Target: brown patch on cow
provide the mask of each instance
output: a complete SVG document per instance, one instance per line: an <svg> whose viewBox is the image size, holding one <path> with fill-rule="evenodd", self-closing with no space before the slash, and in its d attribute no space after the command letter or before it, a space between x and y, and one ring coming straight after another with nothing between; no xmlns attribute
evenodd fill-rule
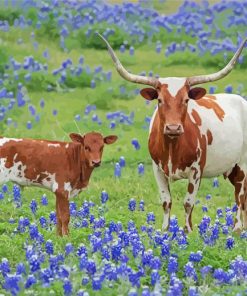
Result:
<svg viewBox="0 0 247 296"><path fill-rule="evenodd" d="M214 100L216 100L216 96L208 94L204 97Z"/></svg>
<svg viewBox="0 0 247 296"><path fill-rule="evenodd" d="M195 205L191 206L191 204L187 202L184 204L184 208L187 215L188 213L189 217L188 220L191 230L193 229L192 222L192 213L194 206Z"/></svg>
<svg viewBox="0 0 247 296"><path fill-rule="evenodd" d="M208 145L211 145L212 144L213 138L212 134L210 130L207 130L207 135Z"/></svg>
<svg viewBox="0 0 247 296"><path fill-rule="evenodd" d="M169 208L170 211L172 204L171 202L168 203L165 201L162 206L163 206L164 212L167 212Z"/></svg>
<svg viewBox="0 0 247 296"><path fill-rule="evenodd" d="M188 187L188 191L191 195L193 193L194 189L194 185L191 183L189 183Z"/></svg>
<svg viewBox="0 0 247 296"><path fill-rule="evenodd" d="M200 117L198 113L195 109L192 109L192 113L191 113L194 119L196 124L199 126L201 126L202 122Z"/></svg>
<svg viewBox="0 0 247 296"><path fill-rule="evenodd" d="M197 104L208 109L212 109L215 113L217 117L218 117L220 121L223 121L225 114L224 110L218 105L217 101L211 99L206 97L200 99L195 101Z"/></svg>

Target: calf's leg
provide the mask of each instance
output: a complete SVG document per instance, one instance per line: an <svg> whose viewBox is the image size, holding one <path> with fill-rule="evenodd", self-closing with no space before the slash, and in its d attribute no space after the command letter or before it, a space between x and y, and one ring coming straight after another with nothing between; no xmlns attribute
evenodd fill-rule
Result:
<svg viewBox="0 0 247 296"><path fill-rule="evenodd" d="M169 188L169 184L167 179L163 171L158 167L154 161L153 164L153 168L154 174L157 184L159 188L160 198L164 212L163 220L162 229L165 230L168 228L170 219L170 212L172 204L172 202Z"/></svg>
<svg viewBox="0 0 247 296"><path fill-rule="evenodd" d="M70 217L69 206L68 193L64 192L57 191L56 194L56 200L57 216L57 220L58 226L57 231L60 236L68 235L69 233L68 225L69 223Z"/></svg>

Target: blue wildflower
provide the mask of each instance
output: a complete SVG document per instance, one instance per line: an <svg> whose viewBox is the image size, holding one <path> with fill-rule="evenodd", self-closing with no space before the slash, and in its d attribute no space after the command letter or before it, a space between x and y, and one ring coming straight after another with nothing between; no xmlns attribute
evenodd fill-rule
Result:
<svg viewBox="0 0 247 296"><path fill-rule="evenodd" d="M227 247L225 248L231 250L234 246L235 242L233 237L229 236L226 241L225 247Z"/></svg>
<svg viewBox="0 0 247 296"><path fill-rule="evenodd" d="M196 253L192 252L190 253L189 260L192 262L200 262L202 260L203 256L201 251L197 251Z"/></svg>
<svg viewBox="0 0 247 296"><path fill-rule="evenodd" d="M129 200L128 209L133 212L134 210L135 212L136 204L136 200L133 198L132 198Z"/></svg>
<svg viewBox="0 0 247 296"><path fill-rule="evenodd" d="M168 260L167 271L170 274L175 274L178 270L178 262L177 257L173 256L170 256Z"/></svg>
<svg viewBox="0 0 247 296"><path fill-rule="evenodd" d="M41 198L41 203L43 206L47 206L48 204L48 200L46 196L46 194L43 194Z"/></svg>
<svg viewBox="0 0 247 296"><path fill-rule="evenodd" d="M63 287L64 295L72 295L72 285L70 281L68 280L70 279L64 279Z"/></svg>
<svg viewBox="0 0 247 296"><path fill-rule="evenodd" d="M32 199L30 203L30 208L33 214L35 215L37 210L37 203L35 199Z"/></svg>
<svg viewBox="0 0 247 296"><path fill-rule="evenodd" d="M104 190L101 192L101 200L102 204L104 204L108 201L109 197L108 193Z"/></svg>
<svg viewBox="0 0 247 296"><path fill-rule="evenodd" d="M47 240L46 244L45 245L46 252L48 255L52 255L54 252L53 242L51 240Z"/></svg>
<svg viewBox="0 0 247 296"><path fill-rule="evenodd" d="M26 290L28 288L29 288L37 282L37 281L34 275L28 275L25 285Z"/></svg>

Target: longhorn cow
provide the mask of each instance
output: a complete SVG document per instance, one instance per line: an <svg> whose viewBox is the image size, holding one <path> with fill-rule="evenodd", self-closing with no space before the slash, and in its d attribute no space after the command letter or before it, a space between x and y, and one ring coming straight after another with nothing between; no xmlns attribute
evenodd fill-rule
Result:
<svg viewBox="0 0 247 296"><path fill-rule="evenodd" d="M202 177L209 178L221 175L229 179L235 188L235 199L238 208L235 223L234 230L239 231L243 226L247 229L247 109L247 103L241 96L233 94L224 94L208 95L203 87L192 88L192 86L222 79L231 72L247 41L247 37L242 43L228 64L221 70L213 74L188 77L182 77L152 78L131 74L124 68L110 45L103 37L99 35L106 44L111 57L120 76L131 82L148 85L153 88L143 88L140 93L147 100L157 100L158 105L152 117L149 136L149 151L152 159L154 175L158 184L164 215L162 228L165 229L169 226L170 214L172 203L169 187L169 180L188 179L188 189L184 200L185 216L185 228L188 232L192 231L192 213L196 197ZM243 220L243 225L241 219L241 213Z"/></svg>

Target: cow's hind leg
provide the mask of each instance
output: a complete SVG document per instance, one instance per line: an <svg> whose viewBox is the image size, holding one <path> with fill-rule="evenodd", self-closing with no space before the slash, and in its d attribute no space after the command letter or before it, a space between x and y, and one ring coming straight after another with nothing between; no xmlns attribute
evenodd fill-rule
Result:
<svg viewBox="0 0 247 296"><path fill-rule="evenodd" d="M56 194L56 198L58 214L58 234L62 235L68 235L69 233L68 225L69 223L70 218L69 205L68 194L65 192L61 192L57 191Z"/></svg>
<svg viewBox="0 0 247 296"><path fill-rule="evenodd" d="M247 176L246 171L242 170L240 166L236 165L231 172L228 177L228 178L233 185L235 189L235 200L237 207L237 211L235 221L234 231L239 232L242 230L241 212L242 212L244 224L246 224L246 211L245 207L246 193L247 195L246 189L247 191L246 184L246 180Z"/></svg>
<svg viewBox="0 0 247 296"><path fill-rule="evenodd" d="M246 229L247 229L247 177L246 175L244 182L244 192L242 196L240 196L240 201L242 213L243 228Z"/></svg>
<svg viewBox="0 0 247 296"><path fill-rule="evenodd" d="M185 228L184 228L186 232L190 232L193 230L192 219L192 214L194 206L196 196L200 185L201 175L201 174L197 168L192 168L190 173L189 178L188 190L185 197L184 201L185 217Z"/></svg>
<svg viewBox="0 0 247 296"><path fill-rule="evenodd" d="M160 198L164 212L163 220L162 229L165 230L168 228L170 219L170 212L172 204L172 202L169 188L169 184L167 179L163 171L158 167L154 161L153 163L153 168L154 174L159 190Z"/></svg>

